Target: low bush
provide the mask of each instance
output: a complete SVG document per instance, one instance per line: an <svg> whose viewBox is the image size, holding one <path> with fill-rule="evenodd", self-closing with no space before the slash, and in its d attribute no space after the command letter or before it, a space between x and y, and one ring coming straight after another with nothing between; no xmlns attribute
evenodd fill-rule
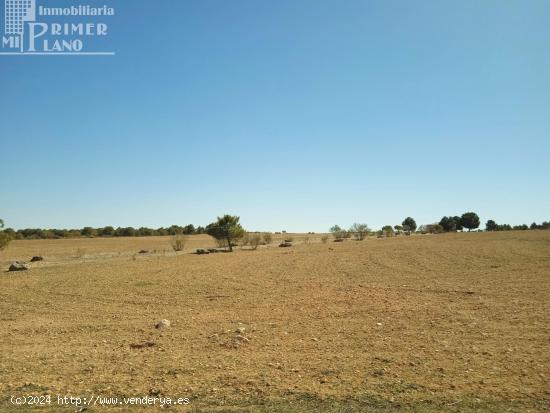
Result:
<svg viewBox="0 0 550 413"><path fill-rule="evenodd" d="M181 235L177 235L173 237L172 238L170 242L172 249L176 252L183 251L185 246L186 240L187 239L183 236Z"/></svg>
<svg viewBox="0 0 550 413"><path fill-rule="evenodd" d="M0 250L4 249L7 245L8 245L12 238L12 234L10 234L7 230L2 232L1 228L3 228L4 224L3 220L0 219Z"/></svg>
<svg viewBox="0 0 550 413"><path fill-rule="evenodd" d="M252 249L256 250L259 245L260 245L261 241L261 235L259 234L251 234L249 238L249 243L252 248Z"/></svg>
<svg viewBox="0 0 550 413"><path fill-rule="evenodd" d="M272 240L272 234L270 233L264 233L263 236L263 240L266 245L267 245L271 244Z"/></svg>

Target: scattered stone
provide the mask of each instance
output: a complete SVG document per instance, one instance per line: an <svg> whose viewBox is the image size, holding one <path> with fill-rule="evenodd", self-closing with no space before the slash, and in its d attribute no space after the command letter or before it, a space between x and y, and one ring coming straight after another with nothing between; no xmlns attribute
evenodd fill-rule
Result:
<svg viewBox="0 0 550 413"><path fill-rule="evenodd" d="M210 253L218 253L219 251L218 249L214 248L209 248L207 251Z"/></svg>
<svg viewBox="0 0 550 413"><path fill-rule="evenodd" d="M141 250L140 249L139 254L146 254L150 252L147 250Z"/></svg>
<svg viewBox="0 0 550 413"><path fill-rule="evenodd" d="M196 252L197 255L209 254L210 252L208 250L202 249L197 249Z"/></svg>
<svg viewBox="0 0 550 413"><path fill-rule="evenodd" d="M332 242L344 242L344 239L338 238L340 239L336 239Z"/></svg>
<svg viewBox="0 0 550 413"><path fill-rule="evenodd" d="M285 248L286 247L291 247L292 245L291 243L287 242L283 242L279 244L279 247Z"/></svg>
<svg viewBox="0 0 550 413"><path fill-rule="evenodd" d="M42 261L45 259L41 256L33 256L30 261L31 262L35 262Z"/></svg>
<svg viewBox="0 0 550 413"><path fill-rule="evenodd" d="M377 326L382 326L382 323L379 322L375 324L377 324Z"/></svg>
<svg viewBox="0 0 550 413"><path fill-rule="evenodd" d="M157 322L155 326L156 329L162 329L169 328L171 324L169 320L165 319L162 319Z"/></svg>
<svg viewBox="0 0 550 413"><path fill-rule="evenodd" d="M245 330L246 330L245 328L241 326L242 327L238 327L236 330L236 333L240 334L244 334Z"/></svg>
<svg viewBox="0 0 550 413"><path fill-rule="evenodd" d="M235 334L235 339L239 341L247 342L250 341L248 338L243 335L239 334L237 334L236 336Z"/></svg>
<svg viewBox="0 0 550 413"><path fill-rule="evenodd" d="M10 272L21 271L25 271L29 269L28 265L24 262L22 262L16 261L10 265L9 270Z"/></svg>

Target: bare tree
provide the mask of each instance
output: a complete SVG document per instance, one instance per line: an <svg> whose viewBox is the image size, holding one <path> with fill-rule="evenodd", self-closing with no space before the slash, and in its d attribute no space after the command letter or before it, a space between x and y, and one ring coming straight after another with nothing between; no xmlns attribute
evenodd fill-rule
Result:
<svg viewBox="0 0 550 413"><path fill-rule="evenodd" d="M352 233L356 240L361 241L367 237L370 230L367 224L355 223L350 227L349 232Z"/></svg>

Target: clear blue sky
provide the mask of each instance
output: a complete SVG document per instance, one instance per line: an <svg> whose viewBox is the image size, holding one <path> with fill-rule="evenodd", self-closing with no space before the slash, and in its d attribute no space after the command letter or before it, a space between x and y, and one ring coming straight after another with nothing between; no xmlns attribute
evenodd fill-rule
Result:
<svg viewBox="0 0 550 413"><path fill-rule="evenodd" d="M117 16L110 19L109 47L118 53L113 57L0 56L0 215L9 227L160 226L191 223L204 226L223 213L239 214L247 230L323 231L335 223L345 226L357 221L375 227L399 223L410 214L420 224L438 221L441 216L475 210L483 220L514 224L550 219L550 2L546 0L398 1L252 0L110 1L74 3L115 5Z"/></svg>

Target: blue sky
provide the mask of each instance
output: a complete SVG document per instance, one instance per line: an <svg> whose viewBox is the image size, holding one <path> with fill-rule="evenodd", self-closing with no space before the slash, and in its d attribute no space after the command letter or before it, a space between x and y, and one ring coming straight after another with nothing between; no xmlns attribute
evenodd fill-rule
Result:
<svg viewBox="0 0 550 413"><path fill-rule="evenodd" d="M438 221L441 216L475 210L482 219L513 224L550 220L550 30L548 1L333 1L317 0L239 1L210 0L72 2L115 6L117 16L109 18L109 36L105 43L117 56L0 56L0 215L10 227L163 226L192 223L203 226L225 212L239 215L247 230L326 231L331 225L364 222L375 228L413 216L419 224ZM71 2L38 0L39 4L52 6Z"/></svg>

